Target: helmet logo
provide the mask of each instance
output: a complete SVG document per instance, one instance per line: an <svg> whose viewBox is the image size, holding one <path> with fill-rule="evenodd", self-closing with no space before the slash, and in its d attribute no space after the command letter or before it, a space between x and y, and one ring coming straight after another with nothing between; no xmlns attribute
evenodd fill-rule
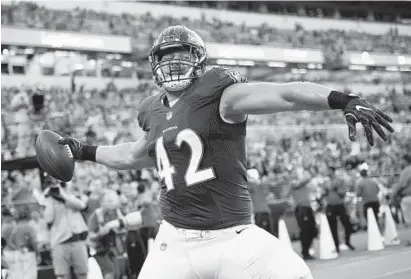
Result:
<svg viewBox="0 0 411 279"><path fill-rule="evenodd" d="M177 42L181 40L180 39L174 36L170 36L168 37L164 37L161 43L163 43L175 41Z"/></svg>
<svg viewBox="0 0 411 279"><path fill-rule="evenodd" d="M175 34L165 35L164 35L161 43L169 42L173 42L174 41L179 42L180 40L180 34L173 33Z"/></svg>

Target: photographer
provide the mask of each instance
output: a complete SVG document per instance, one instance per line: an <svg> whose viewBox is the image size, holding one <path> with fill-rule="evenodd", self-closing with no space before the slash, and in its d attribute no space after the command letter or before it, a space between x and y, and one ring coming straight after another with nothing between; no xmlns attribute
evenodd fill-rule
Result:
<svg viewBox="0 0 411 279"><path fill-rule="evenodd" d="M81 213L86 207L86 203L72 194L70 187L67 184L50 181L48 176L46 183L50 185L45 192L46 197L45 202L44 218L50 229L50 243L52 251L52 259L55 276L59 279L71 278L71 269L72 267L77 279L86 279L88 270L88 255L85 241L88 235L87 226Z"/></svg>
<svg viewBox="0 0 411 279"><path fill-rule="evenodd" d="M114 279L115 275L116 257L125 252L125 247L118 247L120 242L122 244L121 236L118 231L113 228L108 226L107 223L109 222L123 217L120 207L119 197L115 191L111 190L108 190L103 196L101 200L101 206L94 211L88 222L88 226L90 234L90 245L95 251L94 257L98 264L105 279Z"/></svg>

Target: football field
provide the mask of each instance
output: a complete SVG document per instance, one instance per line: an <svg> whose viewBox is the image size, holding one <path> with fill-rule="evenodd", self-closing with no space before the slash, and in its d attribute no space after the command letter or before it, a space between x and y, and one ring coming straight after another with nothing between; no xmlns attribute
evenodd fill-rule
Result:
<svg viewBox="0 0 411 279"><path fill-rule="evenodd" d="M399 245L386 247L384 250L371 252L367 252L367 236L366 232L360 232L352 236L352 242L356 247L356 251L342 251L338 258L330 260L316 260L308 262L315 279L387 279L411 279L411 247L406 247L403 243ZM402 241L411 240L411 228L399 230L399 236ZM294 248L299 252L299 245L293 244Z"/></svg>

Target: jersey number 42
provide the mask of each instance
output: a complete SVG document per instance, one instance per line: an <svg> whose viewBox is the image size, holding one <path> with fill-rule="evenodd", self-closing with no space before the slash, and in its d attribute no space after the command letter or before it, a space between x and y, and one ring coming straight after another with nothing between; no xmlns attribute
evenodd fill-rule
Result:
<svg viewBox="0 0 411 279"><path fill-rule="evenodd" d="M191 148L191 155L187 170L186 169L185 178L186 186L190 186L216 178L214 170L212 167L203 169L199 169L199 166L203 157L204 151L204 146L200 137L191 129L186 129L179 132L176 138L175 144L180 148L184 141ZM170 160L164 145L163 137L159 137L156 142L156 154L158 174L161 180L163 180L167 188L167 191L174 189L173 176L175 173L175 169L173 165L171 165Z"/></svg>

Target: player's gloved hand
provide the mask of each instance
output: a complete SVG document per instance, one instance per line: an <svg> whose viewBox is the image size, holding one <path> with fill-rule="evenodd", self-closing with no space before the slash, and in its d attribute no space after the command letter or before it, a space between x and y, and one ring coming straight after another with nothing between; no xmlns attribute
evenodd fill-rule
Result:
<svg viewBox="0 0 411 279"><path fill-rule="evenodd" d="M61 136L62 136L58 143L63 145L67 145L69 146L75 160L83 160L82 156L83 154L83 149L84 145L78 140L70 136L60 132L56 131L53 132L55 132Z"/></svg>
<svg viewBox="0 0 411 279"><path fill-rule="evenodd" d="M350 95L347 105L343 109L344 115L348 125L349 133L349 139L353 142L356 138L356 123L360 123L363 125L367 139L370 145L373 146L374 144L373 131L372 133L373 128L381 138L385 141L388 139L381 126L382 126L390 132L394 132L394 130L389 123L393 122L391 118L387 115L376 108L363 99L354 95Z"/></svg>

